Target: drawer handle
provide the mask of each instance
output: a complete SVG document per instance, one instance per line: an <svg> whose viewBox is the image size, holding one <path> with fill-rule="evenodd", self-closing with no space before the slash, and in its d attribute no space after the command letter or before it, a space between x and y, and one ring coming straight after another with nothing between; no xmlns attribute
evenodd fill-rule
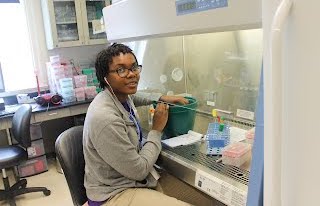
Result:
<svg viewBox="0 0 320 206"><path fill-rule="evenodd" d="M56 112L52 113L47 114L50 116L58 114L59 113Z"/></svg>

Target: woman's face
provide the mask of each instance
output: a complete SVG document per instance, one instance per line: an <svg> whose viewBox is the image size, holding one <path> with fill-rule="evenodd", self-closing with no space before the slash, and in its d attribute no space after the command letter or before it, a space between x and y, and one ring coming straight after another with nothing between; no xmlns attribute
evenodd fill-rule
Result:
<svg viewBox="0 0 320 206"><path fill-rule="evenodd" d="M122 102L126 101L128 95L136 93L138 84L140 78L140 74L135 74L131 71L129 69L129 73L124 77L120 77L117 72L112 72L122 68L130 69L134 66L138 64L137 63L134 56L130 53L125 53L127 54L120 53L120 55L112 58L112 62L109 66L109 73L106 77L113 90L113 91L120 101Z"/></svg>

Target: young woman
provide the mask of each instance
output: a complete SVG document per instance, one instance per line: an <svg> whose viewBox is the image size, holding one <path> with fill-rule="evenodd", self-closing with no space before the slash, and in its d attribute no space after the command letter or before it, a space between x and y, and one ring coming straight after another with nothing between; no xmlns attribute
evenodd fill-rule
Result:
<svg viewBox="0 0 320 206"><path fill-rule="evenodd" d="M156 108L154 113L152 130L148 134L146 141L142 144L142 131L136 111L135 106L150 105L154 101L173 103L187 104L189 102L185 98L170 96L163 96L155 94L151 95L147 98L140 97L136 94L142 66L138 64L137 59L130 48L122 44L114 44L98 54L95 65L96 69L97 77L104 91L98 94L89 106L84 125L84 155L86 164L85 169L85 185L88 198L88 204L91 206L106 205L133 206L181 205L188 205L188 204L171 197L165 195L153 189L157 186L157 180L159 176L153 166L155 163L161 151L161 135L168 118L168 110L169 106L163 103L159 103Z"/></svg>

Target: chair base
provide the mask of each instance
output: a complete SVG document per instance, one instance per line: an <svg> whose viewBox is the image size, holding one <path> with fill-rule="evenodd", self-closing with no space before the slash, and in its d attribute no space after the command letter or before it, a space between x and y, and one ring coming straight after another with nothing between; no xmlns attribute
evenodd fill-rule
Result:
<svg viewBox="0 0 320 206"><path fill-rule="evenodd" d="M27 188L27 183L26 179L22 179L20 180L10 187L8 177L4 178L3 177L4 189L5 190L0 190L0 200L7 200L7 201L10 205L11 206L16 206L14 198L19 195L20 195L33 192L44 192L42 193L46 196L49 196L51 193L51 191L44 187L33 187Z"/></svg>

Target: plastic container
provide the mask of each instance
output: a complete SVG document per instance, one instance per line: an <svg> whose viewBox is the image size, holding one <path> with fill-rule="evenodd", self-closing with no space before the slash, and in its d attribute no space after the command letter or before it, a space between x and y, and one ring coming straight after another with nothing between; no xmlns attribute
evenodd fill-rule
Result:
<svg viewBox="0 0 320 206"><path fill-rule="evenodd" d="M51 73L55 75L56 74L65 74L64 71L64 67L61 65L50 65L50 67Z"/></svg>
<svg viewBox="0 0 320 206"><path fill-rule="evenodd" d="M35 125L30 125L30 134L32 142L34 140L36 140L40 139L44 136L42 136L42 132L40 124L33 124Z"/></svg>
<svg viewBox="0 0 320 206"><path fill-rule="evenodd" d="M88 86L90 87L85 87L85 94L87 99L93 99L97 94L96 87L94 86Z"/></svg>
<svg viewBox="0 0 320 206"><path fill-rule="evenodd" d="M191 97L185 97L190 102L186 105L184 105L170 106L169 110L169 114L168 121L164 129L165 138L169 138L178 136L184 134L188 133L188 131L193 129L195 118L196 113L196 109L198 105L198 103L196 99ZM152 105L156 108L156 102Z"/></svg>
<svg viewBox="0 0 320 206"><path fill-rule="evenodd" d="M71 78L73 77L73 66L71 65L65 65L64 68L64 72L66 77Z"/></svg>
<svg viewBox="0 0 320 206"><path fill-rule="evenodd" d="M148 123L150 130L152 128L153 120L153 118L155 110L153 105L150 105L148 109Z"/></svg>
<svg viewBox="0 0 320 206"><path fill-rule="evenodd" d="M93 68L83 68L82 70L82 74L89 76L87 77L93 79L95 71L95 69Z"/></svg>
<svg viewBox="0 0 320 206"><path fill-rule="evenodd" d="M89 77L87 77L87 86L95 86L93 80L93 78Z"/></svg>
<svg viewBox="0 0 320 206"><path fill-rule="evenodd" d="M222 154L222 163L224 164L231 165L239 167L240 166L249 160L250 160L251 152L251 145L245 143L239 142L235 142L237 143L233 143L224 148Z"/></svg>
<svg viewBox="0 0 320 206"><path fill-rule="evenodd" d="M245 135L247 143L252 144L253 144L255 135L255 127L252 128L245 133Z"/></svg>
<svg viewBox="0 0 320 206"><path fill-rule="evenodd" d="M38 139L40 140L36 140L32 142L31 141L31 146L27 148L28 156L28 158L31 158L40 156L45 154L44 144L43 143L43 139Z"/></svg>
<svg viewBox="0 0 320 206"><path fill-rule="evenodd" d="M98 93L102 91L103 90L99 87L96 87L96 92Z"/></svg>
<svg viewBox="0 0 320 206"><path fill-rule="evenodd" d="M61 94L63 97L64 98L72 96L75 96L75 90L72 88L63 88L65 89L61 89Z"/></svg>
<svg viewBox="0 0 320 206"><path fill-rule="evenodd" d="M97 78L93 78L93 85L97 87L99 86L99 82Z"/></svg>
<svg viewBox="0 0 320 206"><path fill-rule="evenodd" d="M61 56L58 55L54 56L50 56L50 63L53 65L60 65L61 64L60 57Z"/></svg>
<svg viewBox="0 0 320 206"><path fill-rule="evenodd" d="M82 74L86 75L87 77L87 86L94 86L94 82L93 81L95 77L96 79L95 70L94 68L85 68L83 69L82 70Z"/></svg>
<svg viewBox="0 0 320 206"><path fill-rule="evenodd" d="M75 102L76 101L76 97L74 96L69 96L67 97L63 97L63 102L66 103Z"/></svg>
<svg viewBox="0 0 320 206"><path fill-rule="evenodd" d="M76 88L75 91L75 96L78 102L79 101L84 101L85 99L85 90L82 86L81 88Z"/></svg>
<svg viewBox="0 0 320 206"><path fill-rule="evenodd" d="M66 89L70 88L73 88L73 82L72 78L63 78L59 80L60 85L61 89L68 88Z"/></svg>
<svg viewBox="0 0 320 206"><path fill-rule="evenodd" d="M207 154L210 155L221 155L222 153L223 148L230 144L230 128L229 124L224 123L223 126L224 124L222 131L219 130L222 124L218 123L219 122L215 122L213 123L209 123L207 132L206 136L207 144Z"/></svg>
<svg viewBox="0 0 320 206"><path fill-rule="evenodd" d="M42 156L28 160L27 161L22 163L19 165L18 166L18 173L20 177L25 177L30 176L41 173L47 171L48 171L48 167L47 162L45 154L44 156Z"/></svg>
<svg viewBox="0 0 320 206"><path fill-rule="evenodd" d="M75 83L75 87L77 88L86 87L87 85L87 76L85 75L76 75L78 76L74 76Z"/></svg>

